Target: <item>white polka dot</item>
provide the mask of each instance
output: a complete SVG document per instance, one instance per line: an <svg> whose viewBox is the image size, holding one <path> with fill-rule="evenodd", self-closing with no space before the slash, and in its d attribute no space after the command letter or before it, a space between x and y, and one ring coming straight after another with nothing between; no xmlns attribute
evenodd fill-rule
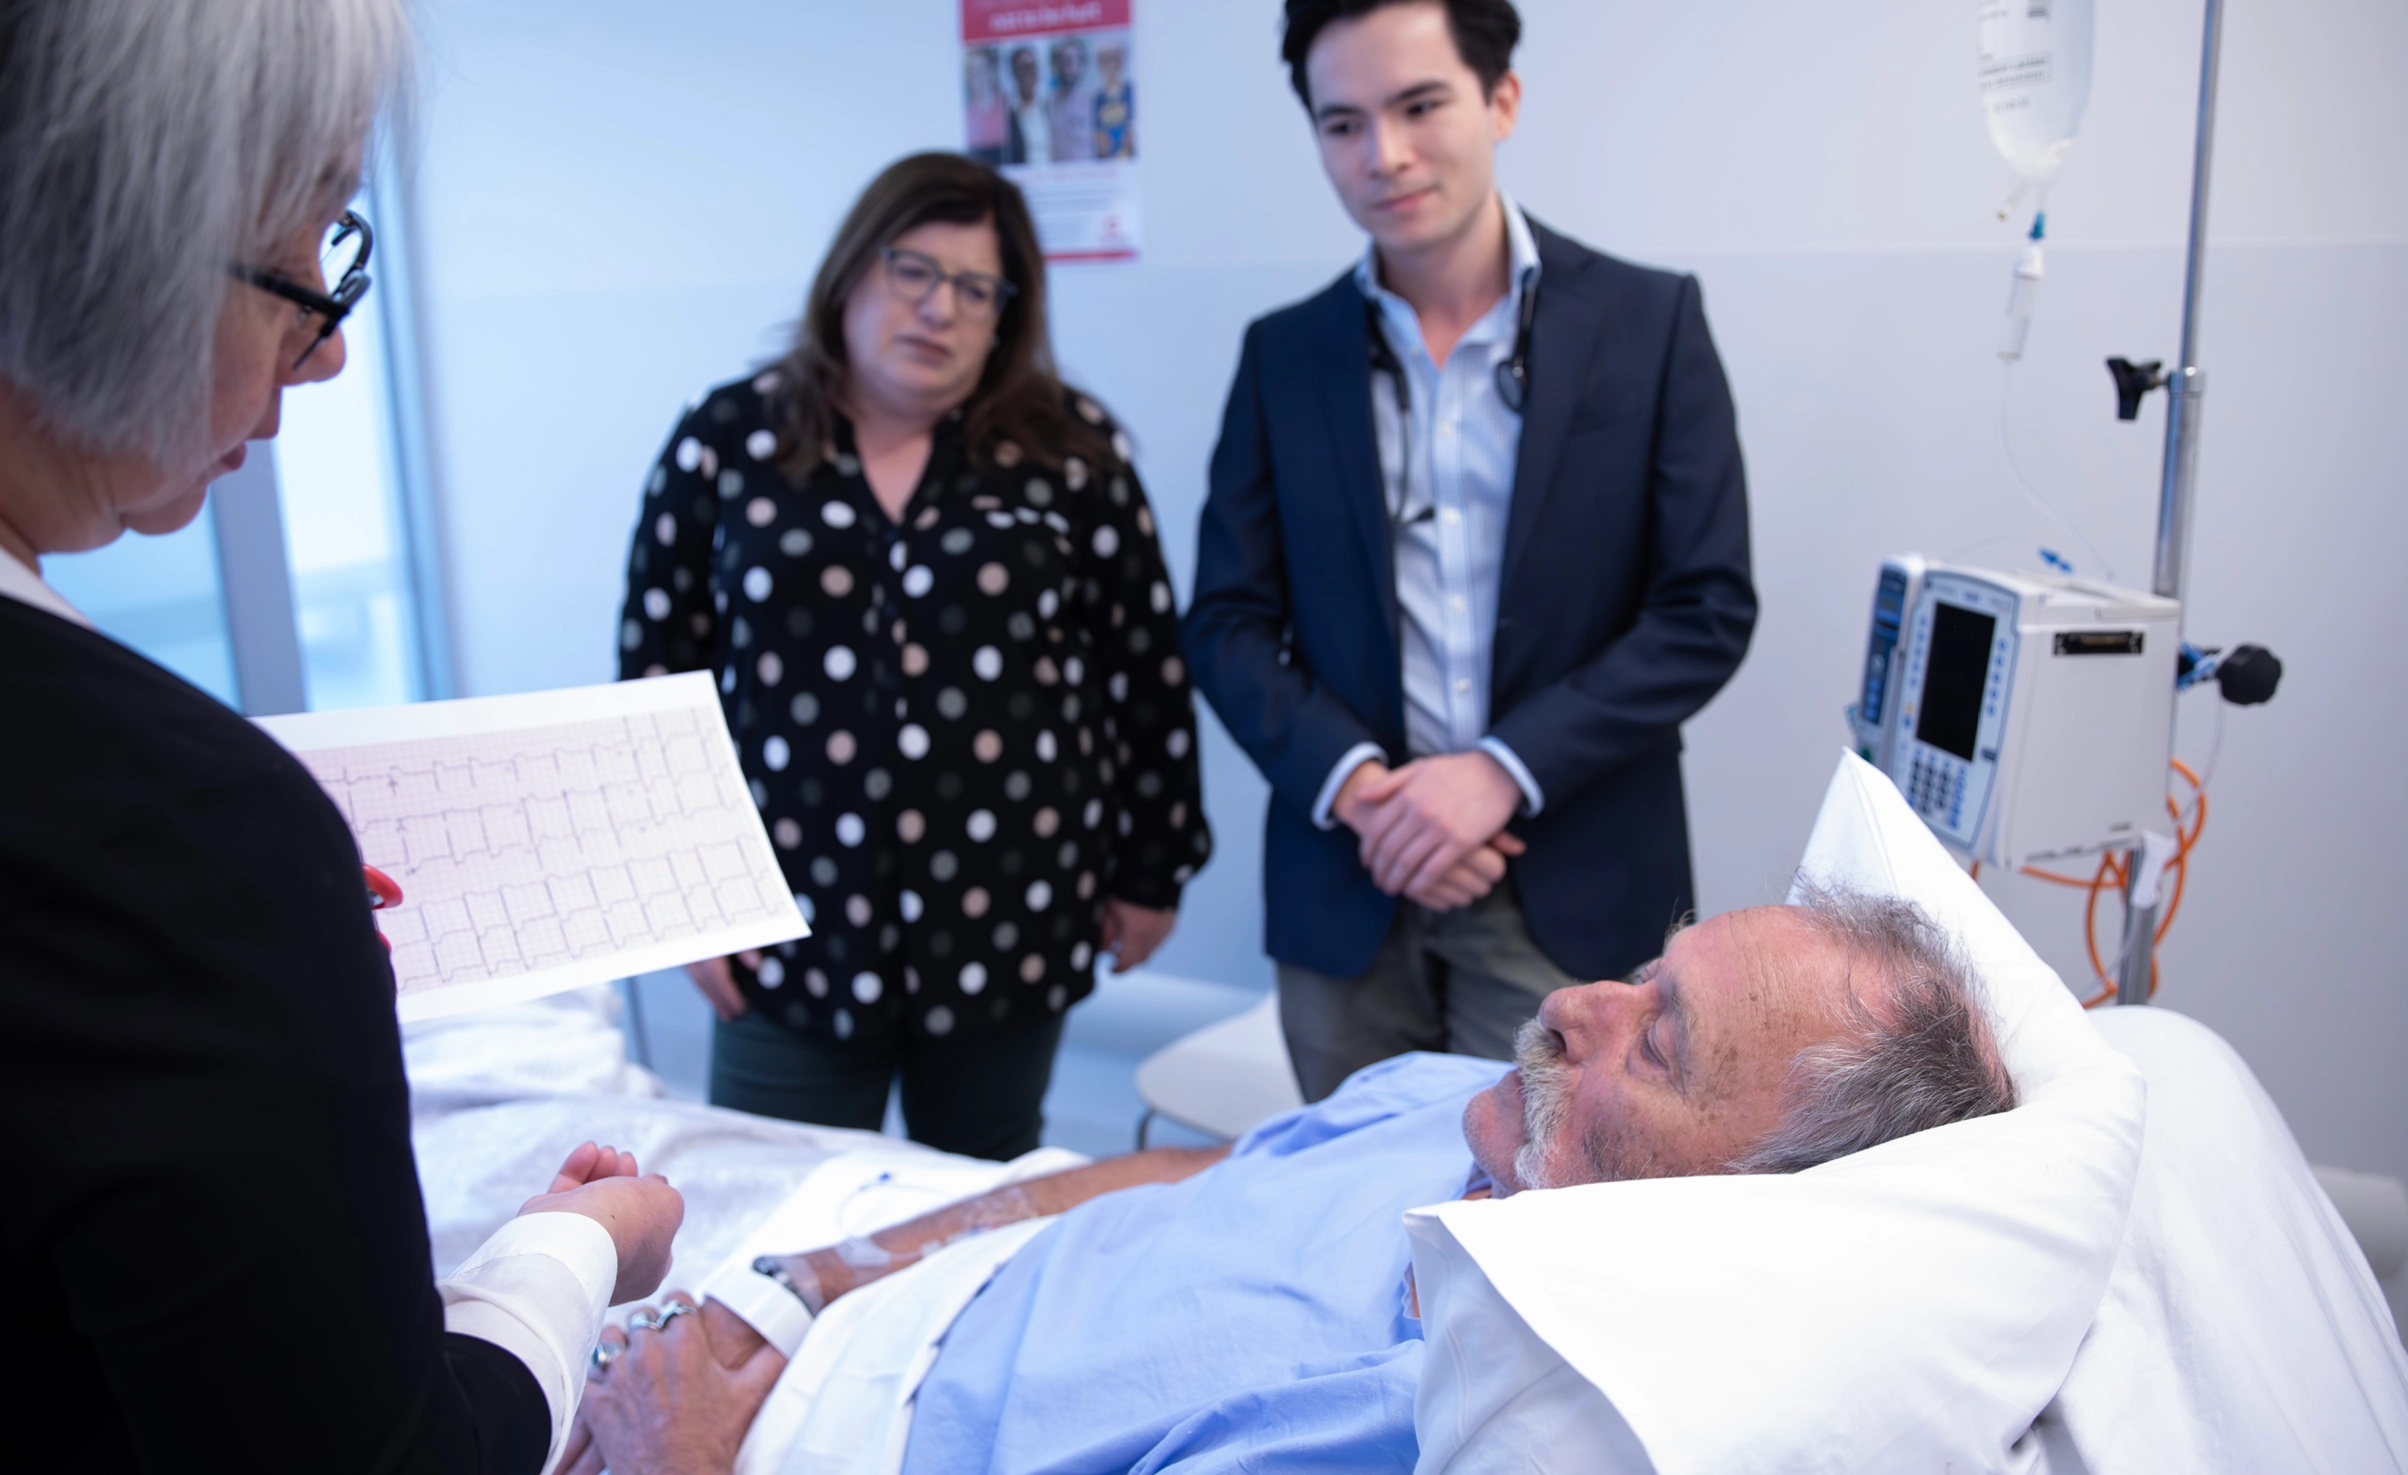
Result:
<svg viewBox="0 0 2408 1475"><path fill-rule="evenodd" d="M765 651L760 656L756 664L757 674L764 685L774 687L782 680L782 660L775 651Z"/></svg>
<svg viewBox="0 0 2408 1475"><path fill-rule="evenodd" d="M1007 440L998 443L993 452L993 459L997 465L1007 468L1017 465L1023 458L1022 449L1015 443Z"/></svg>
<svg viewBox="0 0 2408 1475"><path fill-rule="evenodd" d="M822 505L820 512L823 521L832 528L844 529L853 526L856 520L855 512L849 504L832 500Z"/></svg>
<svg viewBox="0 0 2408 1475"><path fill-rule="evenodd" d="M940 1037L949 1033L955 1022L953 1013L947 1006L939 1004L929 1009L923 1019L923 1026L931 1037Z"/></svg>
<svg viewBox="0 0 2408 1475"><path fill-rule="evenodd" d="M1156 581L1152 586L1150 593L1151 606L1156 613L1168 613L1172 606L1172 593L1166 582Z"/></svg>
<svg viewBox="0 0 2408 1475"><path fill-rule="evenodd" d="M1088 467L1079 457L1066 458L1063 472L1066 485L1073 492L1081 491L1088 481Z"/></svg>
<svg viewBox="0 0 2408 1475"><path fill-rule="evenodd" d="M898 572L902 570L908 561L908 550L904 542L898 541L889 546L888 559L891 568Z"/></svg>
<svg viewBox="0 0 2408 1475"><path fill-rule="evenodd" d="M812 546L812 539L807 530L798 528L789 530L780 536L779 545L781 552L791 557L799 557L809 552Z"/></svg>
<svg viewBox="0 0 2408 1475"><path fill-rule="evenodd" d="M765 988L774 989L782 985L786 976L784 964L778 957L765 957L756 972L757 981Z"/></svg>
<svg viewBox="0 0 2408 1475"><path fill-rule="evenodd" d="M850 570L841 564L828 564L822 571L820 582L824 592L832 598L843 598L850 594L854 586L854 578Z"/></svg>
<svg viewBox="0 0 2408 1475"><path fill-rule="evenodd" d="M1060 1013L1067 1003L1067 988L1058 984L1048 990L1046 997L1047 1006L1050 1011Z"/></svg>
<svg viewBox="0 0 2408 1475"><path fill-rule="evenodd" d="M968 818L966 827L968 835L973 841L982 843L993 837L997 827L997 821L993 812L982 808L973 812Z"/></svg>
<svg viewBox="0 0 2408 1475"><path fill-rule="evenodd" d="M747 453L757 460L766 460L775 452L777 441L776 434L766 429L753 431L746 439L745 446Z"/></svg>
<svg viewBox="0 0 2408 1475"><path fill-rule="evenodd" d="M823 667L829 677L840 681L848 679L857 670L857 656L848 646L834 646L827 651L823 660Z"/></svg>
<svg viewBox="0 0 2408 1475"><path fill-rule="evenodd" d="M854 975L850 985L853 996L862 1004L876 1003L882 992L882 981L875 973L864 971Z"/></svg>
<svg viewBox="0 0 2408 1475"><path fill-rule="evenodd" d="M1101 426L1104 422L1104 413L1099 405L1091 399L1081 395L1076 401L1078 411L1090 424Z"/></svg>
<svg viewBox="0 0 2408 1475"><path fill-rule="evenodd" d="M731 501L742 494L746 480L741 472L732 467L719 473L716 480L719 494L722 498Z"/></svg>
<svg viewBox="0 0 2408 1475"><path fill-rule="evenodd" d="M900 913L905 923L916 923L924 913L924 902L920 894L912 890L906 889L900 893L899 904Z"/></svg>
<svg viewBox="0 0 2408 1475"><path fill-rule="evenodd" d="M865 822L857 814L847 813L839 816L835 824L834 831L839 841L848 848L857 847L863 842L866 834Z"/></svg>
<svg viewBox="0 0 2408 1475"><path fill-rule="evenodd" d="M972 662L974 673L984 680L993 681L1002 675L1003 663L999 650L992 646L982 646L975 651ZM654 618L665 617L667 600L665 595L661 595L663 611ZM647 607L649 611L651 595L647 594ZM651 591L656 595L660 591Z"/></svg>
<svg viewBox="0 0 2408 1475"><path fill-rule="evenodd" d="M781 772L787 767L791 757L790 746L785 738L773 735L763 743L763 762L772 772Z"/></svg>
<svg viewBox="0 0 2408 1475"><path fill-rule="evenodd" d="M849 1039L855 1028L854 1021L849 1011L839 1007L834 1013L832 1024L834 1033L839 1040Z"/></svg>
<svg viewBox="0 0 2408 1475"><path fill-rule="evenodd" d="M1175 759L1185 757L1190 747L1189 733L1184 729L1177 729L1170 734L1166 741L1166 748L1170 756Z"/></svg>
<svg viewBox="0 0 2408 1475"><path fill-rule="evenodd" d="M906 572L902 581L903 590L907 596L915 598L922 597L928 593L933 583L932 571L927 567L922 565L912 567Z"/></svg>
<svg viewBox="0 0 2408 1475"><path fill-rule="evenodd" d="M873 909L867 897L857 893L847 898L845 909L847 920L855 927L868 927L873 919Z"/></svg>
<svg viewBox="0 0 2408 1475"><path fill-rule="evenodd" d="M774 501L766 497L756 497L747 504L745 513L747 521L754 527L766 527L777 518L777 508Z"/></svg>
<svg viewBox="0 0 2408 1475"><path fill-rule="evenodd" d="M1038 736L1035 746L1036 755L1040 761L1052 763L1058 755L1058 743L1052 730L1042 730Z"/></svg>
<svg viewBox="0 0 2408 1475"><path fill-rule="evenodd" d="M1072 656L1064 662L1064 677L1070 684L1077 685L1083 681L1084 667L1080 657Z"/></svg>
<svg viewBox="0 0 2408 1475"><path fill-rule="evenodd" d="M898 734L897 742L898 748L907 759L917 760L926 756L930 748L930 738L926 729L915 723L903 725Z"/></svg>
<svg viewBox="0 0 2408 1475"><path fill-rule="evenodd" d="M1040 594L1037 606L1039 617L1051 620L1059 608L1060 602L1057 592L1048 588Z"/></svg>
<svg viewBox="0 0 2408 1475"><path fill-rule="evenodd" d="M677 531L677 523L673 514L663 513L656 520L654 530L657 541L664 546L669 546L674 543Z"/></svg>
<svg viewBox="0 0 2408 1475"><path fill-rule="evenodd" d="M641 646L644 637L641 624L631 619L623 622L621 632L621 648L627 652L633 652Z"/></svg>
<svg viewBox="0 0 2408 1475"><path fill-rule="evenodd" d="M1125 432L1115 431L1111 441L1116 457L1125 462L1133 459L1133 446Z"/></svg>
<svg viewBox="0 0 2408 1475"><path fill-rule="evenodd" d="M1108 689L1113 700L1118 702L1127 700L1128 688L1128 681L1125 673L1114 673L1109 680Z"/></svg>
<svg viewBox="0 0 2408 1475"><path fill-rule="evenodd" d="M816 922L816 910L814 900L806 893L793 893L793 899L800 913L807 924Z"/></svg>
<svg viewBox="0 0 2408 1475"><path fill-rule="evenodd" d="M743 579L743 590L747 597L756 602L766 601L774 588L772 577L765 568L755 566L747 571Z"/></svg>
<svg viewBox="0 0 2408 1475"><path fill-rule="evenodd" d="M1096 828L1101 822L1103 815L1103 806L1100 799L1090 799L1083 810L1082 819L1084 827L1091 829Z"/></svg>
<svg viewBox="0 0 2408 1475"><path fill-rule="evenodd" d="M800 846L802 835L799 824L791 818L780 818L773 827L773 838L781 848L791 850Z"/></svg>
<svg viewBox="0 0 2408 1475"><path fill-rule="evenodd" d="M781 381L781 377L775 369L763 371L750 382L756 393L766 395L775 391Z"/></svg>
<svg viewBox="0 0 2408 1475"><path fill-rule="evenodd" d="M643 597L643 606L647 616L657 622L667 619L672 609L670 597L666 591L658 588L645 590Z"/></svg>
<svg viewBox="0 0 2408 1475"><path fill-rule="evenodd" d="M702 458L703 448L698 440L690 436L681 440L675 450L675 461L681 471L691 472L696 470Z"/></svg>
<svg viewBox="0 0 2408 1475"><path fill-rule="evenodd" d="M983 964L975 961L967 964L961 969L958 980L961 991L966 995L974 996L983 990L987 981L987 970Z"/></svg>
<svg viewBox="0 0 2408 1475"><path fill-rule="evenodd" d="M1052 888L1047 881L1040 879L1030 883L1025 896L1026 904L1031 911L1042 911L1048 907L1052 899Z"/></svg>
<svg viewBox="0 0 2408 1475"><path fill-rule="evenodd" d="M1093 536L1092 543L1097 556L1109 558L1119 550L1119 540L1117 531L1108 524L1097 528Z"/></svg>
<svg viewBox="0 0 2408 1475"><path fill-rule="evenodd" d="M1093 952L1088 943L1082 942L1074 946L1070 956L1072 967L1078 970L1085 970L1092 960Z"/></svg>

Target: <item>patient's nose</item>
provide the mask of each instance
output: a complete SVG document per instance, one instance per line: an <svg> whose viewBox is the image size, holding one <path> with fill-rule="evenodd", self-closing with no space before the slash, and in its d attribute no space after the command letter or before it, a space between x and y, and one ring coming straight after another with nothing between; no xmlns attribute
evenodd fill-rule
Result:
<svg viewBox="0 0 2408 1475"><path fill-rule="evenodd" d="M1567 1054L1576 1057L1596 1047L1600 1040L1611 1033L1616 1023L1641 1003L1639 996L1651 986L1636 986L1613 979L1555 990L1542 1001L1538 1016L1541 1023L1565 1039Z"/></svg>

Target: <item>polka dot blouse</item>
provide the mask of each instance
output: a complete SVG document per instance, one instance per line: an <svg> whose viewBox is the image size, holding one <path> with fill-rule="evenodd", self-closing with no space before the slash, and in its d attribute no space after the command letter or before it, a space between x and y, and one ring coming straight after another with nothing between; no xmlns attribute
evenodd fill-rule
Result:
<svg viewBox="0 0 2408 1475"><path fill-rule="evenodd" d="M988 472L970 462L956 420L939 425L928 465L899 523L888 519L864 478L849 435L798 485L774 464L764 376L715 388L684 416L649 479L631 554L620 644L622 677L714 670L745 774L813 935L734 972L751 1005L797 1029L847 1038L909 1026L931 1035L973 1033L1059 1014L1091 991L1104 900L1169 909L1212 847L1201 810L1193 706L1153 517L1116 430L1114 464L1043 469L1007 442ZM1100 407L1078 397L1075 411L1109 430Z"/></svg>

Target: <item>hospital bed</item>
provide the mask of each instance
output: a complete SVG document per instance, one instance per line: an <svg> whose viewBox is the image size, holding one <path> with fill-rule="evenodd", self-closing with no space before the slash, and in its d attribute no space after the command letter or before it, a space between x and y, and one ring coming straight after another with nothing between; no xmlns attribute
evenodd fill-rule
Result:
<svg viewBox="0 0 2408 1475"><path fill-rule="evenodd" d="M2212 1031L2169 1011L2133 1008L2089 1021L2120 1070L2145 1083L2147 1110L2076 1100L2080 1113L2108 1123L2125 1109L2134 1152L2108 1226L2068 1363L2060 1357L2008 1455L1969 1466L2110 1475L2129 1470L2408 1469L2408 1359L2368 1261L2398 1257L2380 1228L2367 1229L2364 1254L2245 1065ZM1937 1468L1914 1459L1916 1389L1944 1368L1847 1364L1860 1343L1881 1358L1896 1328L1786 1327L1762 1309L1732 1327L1746 1339L1709 1349L1721 1374L1664 1392L1685 1352L1667 1344L1644 1373L1619 1366L1603 1323L1647 1318L1647 1286L1606 1286L1618 1311L1565 1328L1578 1294L1545 1308L1515 1284L1521 1261L1544 1261L1588 1206L1782 1190L1782 1181L1714 1179L1591 1188L1417 1212L1415 1258L1434 1344L1468 1338L1481 1352L1452 1374L1434 1349L1420 1413L1424 1470ZM689 1203L669 1284L693 1287L779 1236L783 1250L870 1230L1014 1177L1075 1163L1057 1151L1010 1166L972 1162L867 1133L797 1126L666 1100L656 1079L628 1062L607 990L415 1028L408 1039L415 1133L440 1271L468 1253L575 1142L601 1135L671 1175ZM953 1316L1033 1228L965 1242L835 1305L805 1340L746 1447L744 1471L892 1471L900 1462L914 1390ZM1890 1201L1862 1237L1838 1210L1837 1261L1853 1240L1910 1231L1883 1255L1931 1255L1950 1223L1906 1217ZM1794 1382L1847 1378L1802 1412L1776 1383L1751 1391L1751 1356L1776 1359L1797 1335ZM1258 1009L1206 1041L1222 1060L1260 1061L1276 1020ZM1995 1387L1924 1396L1926 1426L1974 1416ZM1176 1098L1154 1106L1208 1131L1238 1126L1229 1103ZM1812 1243L1823 1205L1784 1221L1786 1248ZM2387 1189L2335 1179L2383 1223ZM2018 1359L1985 1355L1973 1378L2007 1379ZM1725 1215L1674 1231L1684 1244L1726 1230ZM1880 1456L1847 1446L1886 1418ZM2020 1234L2012 1205L1983 1205L1983 1214ZM1817 1457L1771 1456L1802 1439ZM1954 1337L1953 1311L1923 1339ZM1635 1243L1649 1226L1624 1222L1615 1233ZM1985 1308L1963 1311L1970 1338ZM1927 1166L1896 1182L1946 1176ZM1184 1077L1153 1068L1155 1088Z"/></svg>

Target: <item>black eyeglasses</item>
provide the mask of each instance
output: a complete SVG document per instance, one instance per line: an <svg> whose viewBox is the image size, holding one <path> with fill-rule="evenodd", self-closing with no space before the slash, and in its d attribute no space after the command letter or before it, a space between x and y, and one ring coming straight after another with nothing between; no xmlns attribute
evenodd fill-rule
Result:
<svg viewBox="0 0 2408 1475"><path fill-rule="evenodd" d="M326 274L336 282L330 293L322 293L269 270L234 263L228 270L237 279L295 304L301 311L299 327L313 315L322 319L315 337L292 365L297 370L340 326L369 289L372 280L366 269L373 249L373 231L358 213L347 210L339 219L325 249L329 268ZM333 262L341 256L347 241L357 243L341 271L332 270Z"/></svg>
<svg viewBox="0 0 2408 1475"><path fill-rule="evenodd" d="M946 273L937 261L917 251L889 246L880 249L889 285L901 299L916 306L927 301L939 286L949 282L953 285L956 303L966 317L991 318L999 314L1010 298L1018 293L1016 284L989 274L976 272Z"/></svg>

